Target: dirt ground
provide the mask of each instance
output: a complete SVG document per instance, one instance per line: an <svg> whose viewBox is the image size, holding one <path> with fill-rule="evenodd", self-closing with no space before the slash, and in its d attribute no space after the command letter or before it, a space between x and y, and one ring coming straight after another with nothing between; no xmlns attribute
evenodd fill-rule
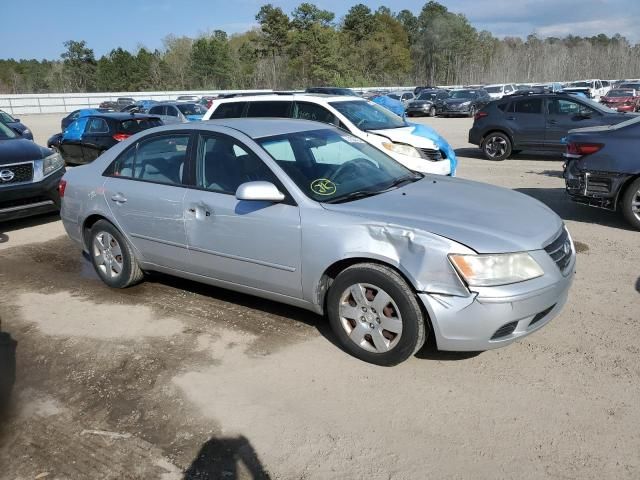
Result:
<svg viewBox="0 0 640 480"><path fill-rule="evenodd" d="M559 158L524 154L504 162L486 162L466 140L470 119L424 119L447 138L460 153L459 176L513 188L545 202L565 219L579 249L576 281L563 313L539 332L507 348L478 354L444 354L428 344L417 356L395 368L383 368L365 364L340 351L323 319L305 311L173 278L153 275L146 283L124 291L111 290L101 283L79 250L68 241L55 215L0 225L0 315L3 327L18 340L18 379L12 405L0 424L0 478L13 479L356 479L640 479L640 232L630 231L615 214L571 204L564 195ZM41 145L57 129L59 114L22 117Z"/></svg>

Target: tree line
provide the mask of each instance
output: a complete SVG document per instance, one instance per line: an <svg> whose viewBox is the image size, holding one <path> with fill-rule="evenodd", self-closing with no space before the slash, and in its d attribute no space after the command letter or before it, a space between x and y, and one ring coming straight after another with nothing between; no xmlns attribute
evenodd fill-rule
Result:
<svg viewBox="0 0 640 480"><path fill-rule="evenodd" d="M194 38L169 35L162 40L163 47L152 51L143 47L133 53L118 47L98 59L83 39L66 41L60 60L0 60L0 93L248 89L289 89L321 85L356 87L392 85L447 85L484 83L561 81L584 78L635 78L640 76L640 46L617 34L610 37L604 34L590 37L540 38L533 33L526 38L511 37L499 39L487 31L479 31L461 14L455 14L436 1L428 1L417 15L407 9L396 13L384 6L374 11L364 4L356 4L338 21L334 13L305 2L288 14L272 4L263 5L256 15L257 27L247 32L230 35L220 29Z"/></svg>

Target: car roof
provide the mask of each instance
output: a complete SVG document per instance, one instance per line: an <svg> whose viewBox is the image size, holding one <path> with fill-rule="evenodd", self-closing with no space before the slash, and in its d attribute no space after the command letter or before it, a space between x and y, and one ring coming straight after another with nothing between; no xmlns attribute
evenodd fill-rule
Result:
<svg viewBox="0 0 640 480"><path fill-rule="evenodd" d="M224 98L216 100L219 103L255 101L295 100L314 100L323 102L331 100L332 101L366 101L368 100L355 96L308 93L295 93L291 94L274 94L264 95L242 96L228 98Z"/></svg>
<svg viewBox="0 0 640 480"><path fill-rule="evenodd" d="M232 118L228 119L218 119L186 124L172 124L154 128L154 132L169 130L207 130L216 131L214 127L224 126L240 132L254 139L322 129L331 129L338 130L337 128L325 123L307 120L297 119L275 118Z"/></svg>
<svg viewBox="0 0 640 480"><path fill-rule="evenodd" d="M118 121L123 120L137 119L158 118L158 117L153 115L139 114L135 114L119 112L115 112L113 113L98 113L89 115L85 118L95 117L93 118L102 118L116 120Z"/></svg>

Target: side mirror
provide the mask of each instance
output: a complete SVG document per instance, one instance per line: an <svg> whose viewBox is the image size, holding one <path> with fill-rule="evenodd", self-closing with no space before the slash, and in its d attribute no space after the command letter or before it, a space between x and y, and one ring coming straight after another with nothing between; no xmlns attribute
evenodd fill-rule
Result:
<svg viewBox="0 0 640 480"><path fill-rule="evenodd" d="M13 122L20 122L20 120L21 119L17 118L12 119L15 121Z"/></svg>
<svg viewBox="0 0 640 480"><path fill-rule="evenodd" d="M237 200L248 201L256 201L279 202L283 201L285 199L285 195L281 192L278 189L274 184L266 181L254 181L248 182L242 184L238 187L235 195Z"/></svg>

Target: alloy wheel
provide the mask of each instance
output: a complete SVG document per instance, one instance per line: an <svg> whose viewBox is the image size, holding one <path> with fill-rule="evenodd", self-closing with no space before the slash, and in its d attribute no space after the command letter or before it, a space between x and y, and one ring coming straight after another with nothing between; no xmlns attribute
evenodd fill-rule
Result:
<svg viewBox="0 0 640 480"><path fill-rule="evenodd" d="M505 139L501 137L497 136L492 136L486 141L485 152L490 158L494 158L503 156L507 151L507 143Z"/></svg>
<svg viewBox="0 0 640 480"><path fill-rule="evenodd" d="M93 259L97 267L104 276L113 279L119 277L123 270L123 257L122 250L120 245L113 235L105 231L101 231L94 237L93 246Z"/></svg>
<svg viewBox="0 0 640 480"><path fill-rule="evenodd" d="M375 353L384 353L393 349L398 343L402 334L403 324L400 311L391 296L379 287L371 284L358 283L351 286L344 291L340 298L339 310L340 322L350 340L360 347L367 351Z"/></svg>
<svg viewBox="0 0 640 480"><path fill-rule="evenodd" d="M634 216L640 221L640 189L638 189L632 197L631 202L631 210Z"/></svg>

